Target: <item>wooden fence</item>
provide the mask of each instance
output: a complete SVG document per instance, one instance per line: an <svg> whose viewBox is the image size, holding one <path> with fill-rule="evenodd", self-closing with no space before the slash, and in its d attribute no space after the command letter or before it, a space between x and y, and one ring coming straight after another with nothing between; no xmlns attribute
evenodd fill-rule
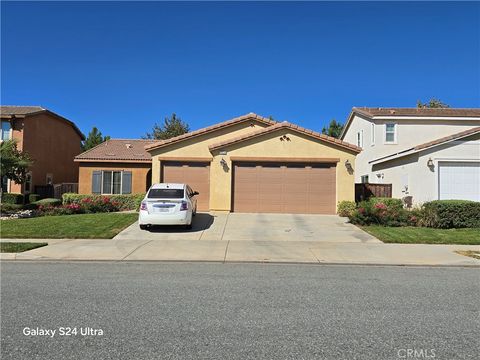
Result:
<svg viewBox="0 0 480 360"><path fill-rule="evenodd" d="M78 183L63 183L59 184L55 184L54 187L54 197L60 199L62 199L62 195L65 193L78 193Z"/></svg>
<svg viewBox="0 0 480 360"><path fill-rule="evenodd" d="M371 197L392 197L392 184L380 184L360 183L356 183L355 186L355 201L357 202L367 200Z"/></svg>

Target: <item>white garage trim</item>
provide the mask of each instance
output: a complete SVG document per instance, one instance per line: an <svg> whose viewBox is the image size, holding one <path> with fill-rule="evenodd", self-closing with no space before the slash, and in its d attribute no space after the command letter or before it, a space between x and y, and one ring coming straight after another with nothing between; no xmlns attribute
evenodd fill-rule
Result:
<svg viewBox="0 0 480 360"><path fill-rule="evenodd" d="M443 163L447 168L449 164L450 165L461 163L476 163L480 168L480 159L476 158L472 159L473 158L464 159L466 158L435 158L434 163L436 171L435 192L437 195L437 199L441 199L441 188L440 184L441 178L440 169ZM480 201L478 197L477 199L470 199L476 201Z"/></svg>

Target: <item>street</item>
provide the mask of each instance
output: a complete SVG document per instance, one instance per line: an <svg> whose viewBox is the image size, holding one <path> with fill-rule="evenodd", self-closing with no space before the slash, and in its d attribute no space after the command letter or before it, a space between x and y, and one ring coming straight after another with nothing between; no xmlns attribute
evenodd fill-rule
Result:
<svg viewBox="0 0 480 360"><path fill-rule="evenodd" d="M120 263L108 262L4 262L1 266L1 359L414 359L475 359L480 352L478 337L480 329L480 273L478 268L297 265L139 262Z"/></svg>

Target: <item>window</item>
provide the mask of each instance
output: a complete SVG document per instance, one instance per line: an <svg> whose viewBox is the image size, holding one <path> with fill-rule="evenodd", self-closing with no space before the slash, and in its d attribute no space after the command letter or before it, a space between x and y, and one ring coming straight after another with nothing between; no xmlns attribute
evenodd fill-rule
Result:
<svg viewBox="0 0 480 360"><path fill-rule="evenodd" d="M359 147L363 147L363 130L362 130L358 132L357 133L357 146Z"/></svg>
<svg viewBox="0 0 480 360"><path fill-rule="evenodd" d="M8 181L9 181L7 177L8 176L3 176L2 180L1 185L2 192L7 193L8 191Z"/></svg>
<svg viewBox="0 0 480 360"><path fill-rule="evenodd" d="M375 124L373 123L371 123L371 144L372 146L375 145Z"/></svg>
<svg viewBox="0 0 480 360"><path fill-rule="evenodd" d="M155 198L174 199L182 199L184 196L184 190L182 189L151 189L148 194L147 198Z"/></svg>
<svg viewBox="0 0 480 360"><path fill-rule="evenodd" d="M26 174L24 185L24 191L27 193L31 192L32 182L32 176L31 172Z"/></svg>
<svg viewBox="0 0 480 360"><path fill-rule="evenodd" d="M395 143L396 141L396 124L392 123L389 123L385 124L385 142L388 143Z"/></svg>
<svg viewBox="0 0 480 360"><path fill-rule="evenodd" d="M53 174L49 173L47 173L46 176L46 185L53 185Z"/></svg>
<svg viewBox="0 0 480 360"><path fill-rule="evenodd" d="M364 175L362 176L361 177L361 183L368 183L369 181L369 177L368 175Z"/></svg>
<svg viewBox="0 0 480 360"><path fill-rule="evenodd" d="M120 194L123 192L121 191L122 185L122 172L120 171L103 171L102 174L103 174L102 179L102 194Z"/></svg>
<svg viewBox="0 0 480 360"><path fill-rule="evenodd" d="M3 140L8 140L10 139L11 131L11 125L9 121L1 121L1 129L0 140L5 141Z"/></svg>

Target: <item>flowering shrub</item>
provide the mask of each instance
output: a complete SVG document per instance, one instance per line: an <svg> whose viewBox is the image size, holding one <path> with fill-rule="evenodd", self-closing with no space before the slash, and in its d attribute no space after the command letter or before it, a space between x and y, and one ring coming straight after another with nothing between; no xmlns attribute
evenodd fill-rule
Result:
<svg viewBox="0 0 480 360"><path fill-rule="evenodd" d="M74 203L68 205L78 205L82 207L86 213L107 212L114 212L120 210L120 205L117 201L112 201L109 197L105 196L100 196L93 198L88 197L81 199L80 204Z"/></svg>
<svg viewBox="0 0 480 360"><path fill-rule="evenodd" d="M71 204L67 205L54 206L50 205L39 205L36 212L36 216L44 216L65 215L78 214L86 212L81 206L77 204Z"/></svg>
<svg viewBox="0 0 480 360"><path fill-rule="evenodd" d="M351 223L362 225L366 225L375 224L387 226L398 226L417 225L417 216L410 211L398 206L398 203L392 201L387 203L381 202L374 198L359 203L357 209L350 214L349 218Z"/></svg>
<svg viewBox="0 0 480 360"><path fill-rule="evenodd" d="M111 195L90 195L84 194L66 193L62 195L63 204L69 204L73 203L82 204L83 199L90 199L91 202L95 202L99 199L107 198L111 200L109 201L117 204L118 210L122 211L127 210L138 210L141 202L145 196L145 194L133 194Z"/></svg>

